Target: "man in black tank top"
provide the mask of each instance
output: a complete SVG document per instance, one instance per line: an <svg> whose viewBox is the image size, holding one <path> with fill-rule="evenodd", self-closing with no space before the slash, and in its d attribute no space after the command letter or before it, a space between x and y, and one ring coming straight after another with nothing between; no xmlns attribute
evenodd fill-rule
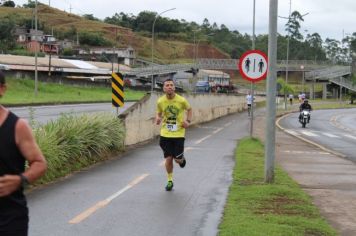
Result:
<svg viewBox="0 0 356 236"><path fill-rule="evenodd" d="M47 166L46 161L36 142L31 129L27 122L23 119L19 118L0 104L0 236L26 236L28 232L28 210L25 196L23 192L25 185L33 182L39 178L45 173ZM6 89L5 78L4 74L0 70L0 99L5 93ZM27 161L29 166L25 171L25 163Z"/></svg>

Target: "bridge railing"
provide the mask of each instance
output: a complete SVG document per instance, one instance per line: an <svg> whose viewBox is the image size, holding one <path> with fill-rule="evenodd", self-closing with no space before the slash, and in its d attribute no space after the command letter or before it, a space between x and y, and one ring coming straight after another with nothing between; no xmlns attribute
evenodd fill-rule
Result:
<svg viewBox="0 0 356 236"><path fill-rule="evenodd" d="M125 74L140 77L146 77L154 75L170 74L175 73L179 71L191 71L193 67L193 69L206 69L229 70L238 70L239 59L219 59L201 58L196 60L196 64L178 64L156 65L146 66L148 67L136 68L124 72ZM344 66L337 66L327 61L303 60L289 60L287 65L287 60L277 60L277 66L279 71L291 70L296 71L306 71L306 78L321 77L325 76L330 75L328 78L336 77L340 75L349 74L350 70L345 68ZM334 68L344 68L339 70ZM315 71L313 72L307 72L309 71Z"/></svg>
<svg viewBox="0 0 356 236"><path fill-rule="evenodd" d="M324 69L314 70L310 72L306 72L305 74L305 78L308 79L328 79L335 78L350 74L351 72L351 66L332 66L334 67L329 67Z"/></svg>
<svg viewBox="0 0 356 236"><path fill-rule="evenodd" d="M334 83L347 88L351 90L356 91L356 85L350 78L338 77L336 78L330 79L330 81Z"/></svg>

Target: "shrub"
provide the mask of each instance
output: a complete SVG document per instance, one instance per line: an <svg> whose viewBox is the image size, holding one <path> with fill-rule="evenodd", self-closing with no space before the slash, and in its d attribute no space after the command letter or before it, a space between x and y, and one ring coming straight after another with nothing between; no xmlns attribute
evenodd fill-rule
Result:
<svg viewBox="0 0 356 236"><path fill-rule="evenodd" d="M124 149L124 145L125 131L122 122L111 114L99 113L94 115L84 114L79 116L67 115L63 115L57 120L48 123L35 129L35 136L40 147L48 163L48 170L44 178L42 178L42 183L51 181L55 179L105 159L111 154L115 153Z"/></svg>

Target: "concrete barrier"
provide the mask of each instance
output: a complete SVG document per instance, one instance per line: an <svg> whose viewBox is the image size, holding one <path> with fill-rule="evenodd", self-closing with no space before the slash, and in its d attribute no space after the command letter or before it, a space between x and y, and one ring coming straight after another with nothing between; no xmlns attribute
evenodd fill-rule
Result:
<svg viewBox="0 0 356 236"><path fill-rule="evenodd" d="M125 145L131 145L150 140L159 135L160 127L154 124L156 112L156 103L158 98L164 94L161 93L153 93L147 95L134 105L119 116L124 121L126 132ZM192 107L193 115L192 124L197 124L207 122L232 113L240 112L246 109L246 105L245 96L232 95L226 94L184 94L183 96L188 100ZM255 96L255 102L259 102L265 100L265 97Z"/></svg>

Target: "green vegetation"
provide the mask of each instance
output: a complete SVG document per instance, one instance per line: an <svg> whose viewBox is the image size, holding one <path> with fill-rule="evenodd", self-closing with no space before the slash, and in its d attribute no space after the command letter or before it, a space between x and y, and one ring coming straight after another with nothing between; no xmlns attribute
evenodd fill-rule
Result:
<svg viewBox="0 0 356 236"><path fill-rule="evenodd" d="M240 141L236 153L236 163L233 175L234 180L231 186L222 222L219 227L220 231L219 236L240 236L281 235L336 235L336 233L320 215L319 211L312 203L310 197L299 188L298 184L291 179L287 174L278 167L276 169L274 184L264 184L264 148L260 141L255 139L246 138Z"/></svg>
<svg viewBox="0 0 356 236"><path fill-rule="evenodd" d="M281 87L280 88L279 91L276 91L280 94L282 94L287 95L292 93L293 95L295 92L293 88L292 88L291 84L286 83L284 79L280 78L278 78L277 81L277 86Z"/></svg>
<svg viewBox="0 0 356 236"><path fill-rule="evenodd" d="M99 114L93 115L85 114L77 117L68 115L63 115L57 120L40 127L35 128L35 136L40 148L45 156L48 163L48 170L46 174L37 184L48 183L58 178L69 174L88 166L106 159L112 155L124 149L125 130L121 121L112 114Z"/></svg>
<svg viewBox="0 0 356 236"><path fill-rule="evenodd" d="M112 45L117 47L132 46L138 52L138 56L144 58L150 58L150 40L153 22L157 13L149 11L142 11L137 16L121 12L101 20L97 18L92 14L86 14L82 17L52 8L45 4L38 3L39 28L49 35L53 30L55 38L62 39L76 40L78 34L81 42L91 46L106 45ZM200 23L162 17L158 17L155 26L155 46L154 57L157 62L174 63L194 58L194 43L199 42L199 58L239 58L243 53L251 48L251 35L241 33L237 30L231 30L223 24L211 23L206 19ZM328 38L324 41L317 32L304 35L299 31L302 27L303 17L299 12L294 11L285 26L285 35L289 31L289 36L278 35L278 59L286 59L287 43L289 39L289 60L327 60L337 63L349 62L351 54L356 51L356 32L347 36L340 41ZM16 25L31 27L33 0L21 7L0 7L0 17L2 21L12 16ZM268 40L268 34L256 35L256 49L267 52ZM14 24L0 24L0 33L5 31ZM183 48L176 43L186 43ZM164 48L168 42L172 47Z"/></svg>
<svg viewBox="0 0 356 236"><path fill-rule="evenodd" d="M111 102L111 85L105 88L103 87L84 87L69 85L63 85L55 83L50 83L38 82L38 96L34 96L34 81L29 79L21 79L7 78L7 87L8 87L6 95L2 99L2 104L10 105L31 104L38 104L53 103L60 104L64 103L87 102ZM141 99L146 93L142 91L134 91L129 89L125 89L125 101L132 101Z"/></svg>

